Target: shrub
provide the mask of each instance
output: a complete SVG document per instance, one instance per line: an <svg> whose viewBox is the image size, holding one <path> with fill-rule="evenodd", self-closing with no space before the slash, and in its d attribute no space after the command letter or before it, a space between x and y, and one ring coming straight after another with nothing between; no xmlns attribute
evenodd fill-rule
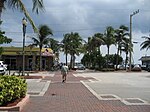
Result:
<svg viewBox="0 0 150 112"><path fill-rule="evenodd" d="M106 72L111 71L115 71L115 69L111 68L104 68L100 71Z"/></svg>
<svg viewBox="0 0 150 112"><path fill-rule="evenodd" d="M27 90L27 84L25 80L15 76L0 76L0 106L6 105L11 102L16 101L14 100L19 99L25 97Z"/></svg>

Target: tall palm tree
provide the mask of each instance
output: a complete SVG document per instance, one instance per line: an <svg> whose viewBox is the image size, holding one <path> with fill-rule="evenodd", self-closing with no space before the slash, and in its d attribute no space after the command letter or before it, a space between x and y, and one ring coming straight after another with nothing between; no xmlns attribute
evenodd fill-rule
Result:
<svg viewBox="0 0 150 112"><path fill-rule="evenodd" d="M8 7L13 9L17 9L24 13L24 14L29 21L32 26L32 27L36 33L37 31L38 33L38 30L35 25L32 19L31 18L31 17L28 12L23 2L21 1L23 0L0 0L0 20L1 18L2 11L5 7L4 6L5 4L9 6ZM32 0L33 4L33 9L31 10L36 11L37 15L39 11L39 9L43 9L44 8L43 4L43 0Z"/></svg>
<svg viewBox="0 0 150 112"><path fill-rule="evenodd" d="M110 46L113 44L115 44L115 35L114 37L115 32L114 28L112 26L108 26L105 31L104 36L104 42L107 47L107 66L106 66L108 69L108 62L109 58Z"/></svg>
<svg viewBox="0 0 150 112"><path fill-rule="evenodd" d="M0 45L6 43L7 44L13 41L12 40L12 39L7 37L6 35L5 37L5 32L0 30ZM3 47L0 47L0 56L2 54L3 50ZM0 26L2 23L2 21L0 21ZM1 56L0 57L1 59Z"/></svg>
<svg viewBox="0 0 150 112"><path fill-rule="evenodd" d="M70 68L73 68L75 63L75 55L79 55L81 51L82 41L83 41L79 34L75 32L76 33L70 32L72 33L69 33L65 35L64 34L64 38L62 42L63 42L65 50L64 49L65 54L70 54L71 55L70 64Z"/></svg>
<svg viewBox="0 0 150 112"><path fill-rule="evenodd" d="M87 51L90 53L92 53L98 50L100 55L100 46L104 43L103 38L103 34L99 33L95 33L97 34L93 34L95 35L91 37L88 37L88 42L86 44Z"/></svg>
<svg viewBox="0 0 150 112"><path fill-rule="evenodd" d="M85 48L89 54L93 52L95 48L94 46L96 46L92 44L92 37L88 37L88 41L85 45Z"/></svg>
<svg viewBox="0 0 150 112"><path fill-rule="evenodd" d="M95 35L94 33L93 39L92 37L93 43L95 46L96 47L98 48L99 54L101 54L100 50L100 46L104 44L103 34L101 33L96 33Z"/></svg>
<svg viewBox="0 0 150 112"><path fill-rule="evenodd" d="M117 53L116 66L116 71L117 69L118 64L118 60L119 56L118 58L119 54L119 51L121 51L122 44L127 37L128 36L129 36L128 30L129 31L128 27L124 25L122 25L119 27L120 28L116 30L115 35L116 41L118 48L117 49Z"/></svg>
<svg viewBox="0 0 150 112"><path fill-rule="evenodd" d="M42 66L42 60L41 51L43 46L48 44L49 42L49 37L50 39L49 35L53 35L52 30L46 25L40 25L39 28L39 35L36 36L38 37L34 37L30 38L34 41L33 42L32 46L38 46L40 49L39 54L40 52L40 59L39 62L40 60L40 65L39 70L41 70Z"/></svg>
<svg viewBox="0 0 150 112"><path fill-rule="evenodd" d="M61 46L59 45L59 41L56 40L52 38L49 38L48 43L45 47L51 48L53 51L53 52L58 60L59 60L59 50Z"/></svg>
<svg viewBox="0 0 150 112"><path fill-rule="evenodd" d="M68 60L69 48L70 44L69 44L71 40L70 35L68 32L66 35L65 33L63 40L62 41L63 45L63 49L65 56L66 54L65 59L66 57L65 61L66 59L66 65L68 65Z"/></svg>
<svg viewBox="0 0 150 112"><path fill-rule="evenodd" d="M81 48L83 40L82 39L79 34L75 32L76 33L71 32L70 37L71 41L70 42L70 48L69 52L71 56L71 61L70 62L71 68L73 68L75 64L75 55L79 55L81 51Z"/></svg>
<svg viewBox="0 0 150 112"><path fill-rule="evenodd" d="M120 49L125 52L126 56L125 61L125 68L126 68L128 61L128 53L131 51L129 50L133 51L131 47L130 49L130 39L129 38L125 38L123 42L122 43L122 47L124 48Z"/></svg>
<svg viewBox="0 0 150 112"><path fill-rule="evenodd" d="M141 37L145 39L145 41L141 43L141 44L140 47L141 45L141 50L146 49L146 50L150 49L150 34L149 37L145 36Z"/></svg>
<svg viewBox="0 0 150 112"><path fill-rule="evenodd" d="M89 68L94 66L96 60L94 60L94 55L95 57L100 56L101 52L100 51L100 46L104 44L103 38L103 34L99 33L95 33L97 34L93 34L95 35L91 37L88 37L88 43L87 41L84 45L84 49L86 50L85 55L86 56L88 57L88 61L87 65Z"/></svg>
<svg viewBox="0 0 150 112"><path fill-rule="evenodd" d="M47 47L52 49L53 51L53 53L57 53L59 50L59 45L58 47L59 41L56 40L52 38L48 38L50 39L47 41L49 41Z"/></svg>

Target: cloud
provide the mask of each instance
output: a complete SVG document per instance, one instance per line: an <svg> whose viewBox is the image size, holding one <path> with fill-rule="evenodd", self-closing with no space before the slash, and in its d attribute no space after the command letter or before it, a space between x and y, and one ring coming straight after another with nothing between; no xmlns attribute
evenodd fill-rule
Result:
<svg viewBox="0 0 150 112"><path fill-rule="evenodd" d="M72 32L77 32L85 39L86 39L90 36L95 35L93 34L99 32L103 33L106 27L111 25L115 28L117 28L121 25L123 24L128 26L129 28L129 15L131 14L138 9L140 9L140 10L139 14L133 16L132 20L133 24L132 23L133 36L136 41L140 40L141 41L142 41L140 37L143 35L147 35L148 34L150 29L149 25L150 17L150 7L149 0L95 0L45 0L44 2L45 8L45 12L40 12L39 16L32 12L32 1L24 1L26 0L22 1L24 2L31 15L37 26L41 24L47 24L52 29L54 33L54 37L53 38L60 40L63 38L63 34ZM7 33L7 35L12 36L14 40L18 39L18 41L22 41L22 31L21 20L24 16L20 12L15 10L14 12L10 10L7 10L2 14L4 22L2 27L5 31L10 32L20 32L18 33ZM27 29L27 35L32 36L33 32L32 28L30 24L28 24ZM141 55L135 54L134 55L138 57ZM113 49L116 49L114 48L110 51L115 52ZM107 50L102 51L105 53L106 51Z"/></svg>

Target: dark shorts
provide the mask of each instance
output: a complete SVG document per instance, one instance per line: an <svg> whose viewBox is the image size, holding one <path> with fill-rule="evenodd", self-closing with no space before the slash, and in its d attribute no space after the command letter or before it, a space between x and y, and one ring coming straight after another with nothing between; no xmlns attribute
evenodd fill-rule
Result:
<svg viewBox="0 0 150 112"><path fill-rule="evenodd" d="M63 77L64 76L68 74L66 72L62 72Z"/></svg>

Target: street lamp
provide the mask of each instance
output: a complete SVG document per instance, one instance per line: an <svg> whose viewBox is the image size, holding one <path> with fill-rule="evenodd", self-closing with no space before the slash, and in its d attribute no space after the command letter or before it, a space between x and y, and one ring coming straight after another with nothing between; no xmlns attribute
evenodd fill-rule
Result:
<svg viewBox="0 0 150 112"><path fill-rule="evenodd" d="M26 32L27 20L28 19L24 18L22 20L23 30L22 28L23 32L23 53L22 51L23 58L22 62L23 61L22 65L23 63L22 68L22 75L24 75L25 67L25 36Z"/></svg>
<svg viewBox="0 0 150 112"><path fill-rule="evenodd" d="M136 11L131 14L130 15L130 49L129 62L129 71L131 71L131 65L132 51L131 52L132 44L132 17L140 12L139 11L138 9L137 11Z"/></svg>

